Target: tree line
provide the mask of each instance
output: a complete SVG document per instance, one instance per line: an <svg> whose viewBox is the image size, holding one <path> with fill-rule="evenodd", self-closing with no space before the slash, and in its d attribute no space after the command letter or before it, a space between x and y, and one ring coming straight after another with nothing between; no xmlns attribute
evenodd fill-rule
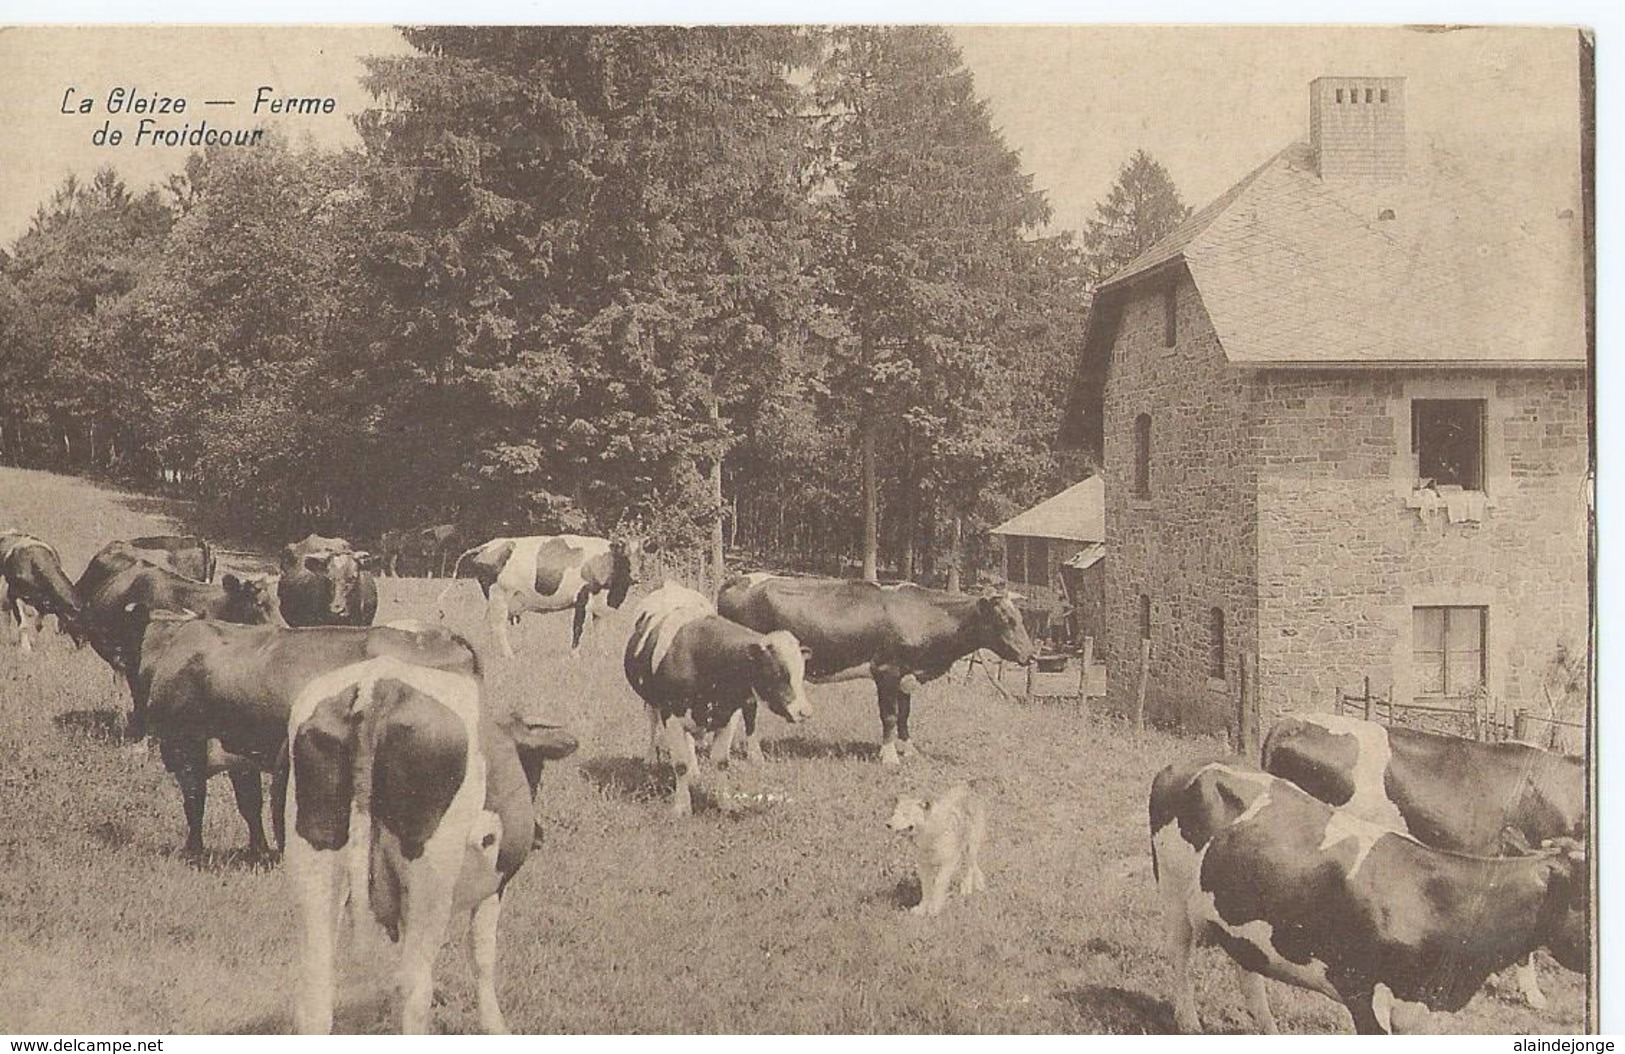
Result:
<svg viewBox="0 0 1625 1054"><path fill-rule="evenodd" d="M0 264L0 462L161 482L201 501L213 520L257 537L282 538L314 528L367 539L390 527L451 520L484 530L636 530L670 548L708 553L717 567L730 546L783 566L881 572L951 584L982 562L986 527L1089 473L1095 457L1055 450L1054 439L1094 284L1187 215L1162 167L1137 153L1081 239L1048 232L1049 205L997 131L948 33L936 27L496 27L404 29L413 54L367 59L364 83L375 103L358 117L359 146L327 151L272 136L260 147L196 152L166 186L133 193L110 167L59 186Z"/></svg>

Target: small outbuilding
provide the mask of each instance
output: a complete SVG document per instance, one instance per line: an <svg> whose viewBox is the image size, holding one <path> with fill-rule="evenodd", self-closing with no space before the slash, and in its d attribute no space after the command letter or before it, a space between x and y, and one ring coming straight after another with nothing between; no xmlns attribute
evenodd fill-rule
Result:
<svg viewBox="0 0 1625 1054"><path fill-rule="evenodd" d="M1054 641L1076 642L1086 636L1100 636L1104 583L1105 527L1105 497L1103 477L1096 475L1051 497L991 529L989 533L1001 539L1004 549L1004 578L1008 589L1022 596L1021 603L1036 631Z"/></svg>

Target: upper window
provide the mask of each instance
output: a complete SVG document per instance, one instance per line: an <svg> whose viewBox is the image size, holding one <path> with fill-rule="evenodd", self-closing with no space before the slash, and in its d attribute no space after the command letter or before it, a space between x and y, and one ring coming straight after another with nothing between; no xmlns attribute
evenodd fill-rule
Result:
<svg viewBox="0 0 1625 1054"><path fill-rule="evenodd" d="M1484 685L1486 679L1485 658L1486 608L1429 606L1413 608L1413 662L1415 678L1415 693L1419 695L1461 697Z"/></svg>
<svg viewBox="0 0 1625 1054"><path fill-rule="evenodd" d="M1150 495L1151 420L1150 414L1141 414L1136 417L1134 427L1134 492L1136 496L1145 497Z"/></svg>
<svg viewBox="0 0 1625 1054"><path fill-rule="evenodd" d="M1416 457L1418 477L1438 485L1456 485L1468 490L1484 490L1485 401L1481 399L1415 399L1411 405L1411 435L1412 449Z"/></svg>
<svg viewBox="0 0 1625 1054"><path fill-rule="evenodd" d="M1163 343L1165 347L1174 347L1177 341L1177 284L1170 283L1163 291L1164 325Z"/></svg>

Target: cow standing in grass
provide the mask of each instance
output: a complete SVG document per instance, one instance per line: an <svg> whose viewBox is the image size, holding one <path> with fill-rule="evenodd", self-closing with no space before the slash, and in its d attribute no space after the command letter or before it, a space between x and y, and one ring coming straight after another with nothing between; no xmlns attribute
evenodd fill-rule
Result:
<svg viewBox="0 0 1625 1054"><path fill-rule="evenodd" d="M573 535L496 538L460 554L451 572L455 581L466 563L487 598L486 620L493 638L505 658L515 657L507 629L524 612L549 613L573 609L571 653L577 656L588 618L599 619L621 606L636 578L640 549L637 541ZM442 601L451 584L446 585L436 602Z"/></svg>
<svg viewBox="0 0 1625 1054"><path fill-rule="evenodd" d="M683 816L691 811L690 779L698 767L692 732L697 729L714 735L710 759L725 773L737 720L745 722L748 740L758 758L761 750L755 742L755 700L792 723L812 717L803 688L804 657L794 635L782 630L763 635L720 616L701 594L675 583L667 583L647 596L636 611L634 627L626 648L624 666L628 681L645 703L650 724L651 752L657 761L659 740L663 732L676 776L672 813Z"/></svg>
<svg viewBox="0 0 1625 1054"><path fill-rule="evenodd" d="M333 1021L335 949L342 907L348 901L355 934L381 929L400 946L401 1028L407 1034L430 1030L434 961L451 923L468 935L481 1026L487 1033L507 1033L495 985L496 938L502 893L531 850L535 799L544 760L566 757L577 742L557 726L496 721L485 699L471 652L463 645L465 661L445 670L417 664L410 656L380 655L334 668L307 683L283 714L289 760L287 865L298 894L304 931L294 1021L301 1033L327 1033ZM363 631L370 647L389 639L382 629Z"/></svg>
<svg viewBox="0 0 1625 1054"><path fill-rule="evenodd" d="M336 669L373 658L386 657L413 665L477 676L480 664L470 644L440 627L327 627L295 629L271 626L244 626L215 621L158 615L150 618L142 634L133 688L137 712L143 715L165 765L180 786L188 829L184 852L191 856L202 852L202 825L208 777L222 771L229 772L239 810L248 827L250 852L260 856L270 852L261 821L261 772L278 773L278 760L294 699L315 678ZM280 808L273 809L277 841L283 843ZM273 800L280 801L281 785L273 785Z"/></svg>
<svg viewBox="0 0 1625 1054"><path fill-rule="evenodd" d="M910 584L884 585L863 581L757 574L736 577L723 585L716 608L724 616L760 632L790 631L808 652L807 679L815 684L867 677L875 680L882 733L880 761L894 765L911 750L909 722L912 696L921 684L944 675L957 660L985 647L1009 661L1029 663L1035 648L1013 603L1008 598L955 595Z"/></svg>
<svg viewBox="0 0 1625 1054"><path fill-rule="evenodd" d="M1336 715L1294 714L1282 718L1267 735L1262 752L1263 767L1323 801L1370 822L1410 835L1434 848L1481 855L1522 852L1551 838L1566 837L1583 843L1587 833L1585 762L1518 743L1488 743L1396 727ZM1538 1009L1546 1004L1532 959L1518 966L1518 985L1527 1004Z"/></svg>
<svg viewBox="0 0 1625 1054"><path fill-rule="evenodd" d="M1585 969L1588 949L1588 876L1582 847L1563 838L1529 856L1505 858L1471 856L1441 851L1327 805L1286 780L1268 775L1244 762L1200 761L1168 766L1153 781L1149 807L1153 867L1164 910L1168 951L1176 967L1175 1018L1181 1032L1200 1032L1190 965L1191 950L1198 944L1218 944L1236 964L1245 1001L1259 1031L1276 1032L1263 980L1265 976L1322 993L1346 1005L1360 1034L1387 1033L1407 1026L1398 1011L1461 1010L1489 977L1544 945L1570 969Z"/></svg>
<svg viewBox="0 0 1625 1054"><path fill-rule="evenodd" d="M98 584L85 602L87 637L98 654L109 663L116 677L122 675L130 684L134 703L126 734L139 741L145 734L145 715L142 698L134 686L143 635L151 612L166 612L242 624L284 625L277 599L275 577L223 575L218 583L202 583L144 561L134 551L122 546L105 548L91 563L81 581Z"/></svg>
<svg viewBox="0 0 1625 1054"><path fill-rule="evenodd" d="M64 573L57 551L46 542L18 531L0 531L0 605L14 624L21 650L31 653L33 646L24 626L31 621L35 637L41 633L43 615L56 615L59 628L78 644L82 643L80 595ZM25 604L33 611L25 613Z"/></svg>
<svg viewBox="0 0 1625 1054"><path fill-rule="evenodd" d="M376 582L368 569L370 554L354 549L347 540L311 534L301 541L285 546L281 558L281 575L278 592L283 617L290 626L346 625L370 626L376 616L378 599Z"/></svg>

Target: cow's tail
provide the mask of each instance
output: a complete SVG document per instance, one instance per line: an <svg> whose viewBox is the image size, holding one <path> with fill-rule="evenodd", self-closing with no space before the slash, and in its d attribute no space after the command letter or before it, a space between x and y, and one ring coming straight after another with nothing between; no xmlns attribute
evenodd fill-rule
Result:
<svg viewBox="0 0 1625 1054"><path fill-rule="evenodd" d="M465 559L483 550L490 542L484 542L462 552L454 563L446 584L437 596L435 601L438 609L440 618L444 619L446 614L443 605L444 598L458 580L460 569Z"/></svg>

